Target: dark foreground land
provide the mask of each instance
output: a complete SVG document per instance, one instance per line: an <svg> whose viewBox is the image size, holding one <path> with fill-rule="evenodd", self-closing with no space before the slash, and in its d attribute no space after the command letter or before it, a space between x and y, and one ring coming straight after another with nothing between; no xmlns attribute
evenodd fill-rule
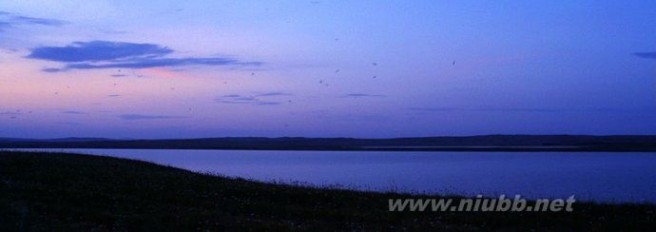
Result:
<svg viewBox="0 0 656 232"><path fill-rule="evenodd" d="M584 230L653 231L656 227L656 205L608 205L588 203L574 203L574 212L549 213L545 212L480 212L476 213L456 212L388 212L388 198L434 197L324 189L268 184L196 173L139 161L84 155L44 153L0 152L0 231L26 230L31 231L159 231L200 230L221 231L234 229L255 230L366 230L370 231L387 230L419 230L434 229L457 230L520 230L537 229L541 231Z"/></svg>

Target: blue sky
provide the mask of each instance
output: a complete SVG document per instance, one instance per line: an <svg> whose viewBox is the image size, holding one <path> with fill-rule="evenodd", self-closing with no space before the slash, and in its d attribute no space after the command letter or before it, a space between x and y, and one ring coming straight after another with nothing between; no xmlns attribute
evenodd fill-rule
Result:
<svg viewBox="0 0 656 232"><path fill-rule="evenodd" d="M656 1L246 1L27 1L3 1L0 13L0 137L27 137L38 138L71 137L150 138L240 136L385 137L496 134L654 134L656 130L656 22Z"/></svg>

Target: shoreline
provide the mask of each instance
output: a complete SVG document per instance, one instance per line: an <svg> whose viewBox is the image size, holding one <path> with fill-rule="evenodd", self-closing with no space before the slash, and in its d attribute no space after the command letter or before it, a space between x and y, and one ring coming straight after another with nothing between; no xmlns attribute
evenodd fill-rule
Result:
<svg viewBox="0 0 656 232"><path fill-rule="evenodd" d="M388 138L380 139L352 138L322 138L288 137L269 138L265 137L232 137L181 139L125 139L121 140L97 138L30 139L0 138L0 148L60 148L137 149L193 149L216 150L273 150L326 151L440 151L465 152L469 151L492 152L656 152L656 136L640 135L606 136L572 135L483 135L481 136Z"/></svg>
<svg viewBox="0 0 656 232"><path fill-rule="evenodd" d="M406 152L410 151L421 152L615 152L619 153L624 152L656 152L656 148L624 147L588 147L566 146L553 147L547 146L457 146L403 147L320 147L309 148L289 147L222 147L206 146L188 147L164 146L160 147L142 146L77 146L55 145L39 145L35 146L31 145L27 146L15 145L4 146L0 145L0 149L133 149L156 150L251 150L256 151L260 150L277 151L351 151L374 152Z"/></svg>

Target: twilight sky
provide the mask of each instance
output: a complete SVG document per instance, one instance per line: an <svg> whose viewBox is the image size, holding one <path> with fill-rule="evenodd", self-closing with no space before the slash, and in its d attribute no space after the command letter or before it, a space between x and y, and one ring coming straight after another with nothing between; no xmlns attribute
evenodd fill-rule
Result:
<svg viewBox="0 0 656 232"><path fill-rule="evenodd" d="M535 1L402 1L264 1L0 0L0 137L52 138L65 137L153 138L238 136L379 137L497 134L656 134L656 1L577 0Z"/></svg>

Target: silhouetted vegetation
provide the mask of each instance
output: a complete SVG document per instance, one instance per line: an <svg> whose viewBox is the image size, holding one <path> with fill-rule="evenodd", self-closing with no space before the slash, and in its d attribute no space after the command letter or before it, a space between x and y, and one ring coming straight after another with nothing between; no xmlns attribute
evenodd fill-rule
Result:
<svg viewBox="0 0 656 232"><path fill-rule="evenodd" d="M388 212L388 198L427 197L387 193L363 192L270 184L197 173L138 161L106 157L70 154L10 152L0 152L0 231L26 230L31 231L129 231L142 230L155 231L248 229L253 230L400 230L404 228L411 230L430 229L461 230L490 230L497 229L520 230L535 229L551 231L570 230L644 230L656 228L656 206L643 204L610 205L587 203L575 203L573 212L492 213L488 212L469 213L419 212Z"/></svg>

